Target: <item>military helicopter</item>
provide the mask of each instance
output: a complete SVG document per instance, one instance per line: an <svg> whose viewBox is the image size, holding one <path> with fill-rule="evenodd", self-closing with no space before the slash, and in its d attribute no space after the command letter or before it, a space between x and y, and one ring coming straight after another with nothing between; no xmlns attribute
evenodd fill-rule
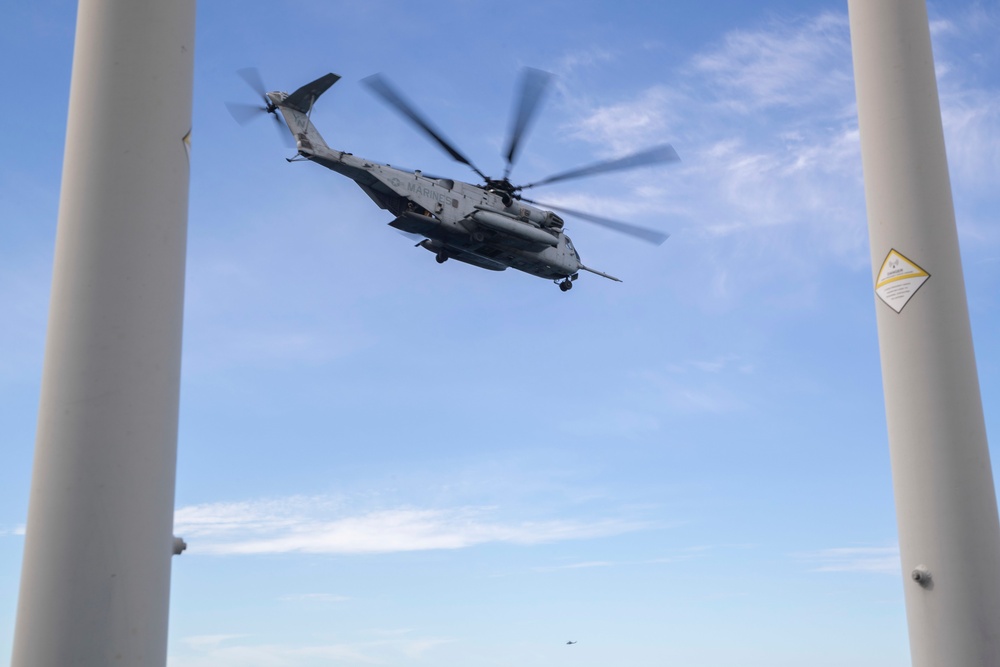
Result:
<svg viewBox="0 0 1000 667"><path fill-rule="evenodd" d="M530 67L524 70L504 155L506 165L502 178L491 178L479 169L416 110L382 75L375 74L361 81L384 102L399 113L457 161L470 167L484 182L480 185L427 175L362 158L329 147L309 118L317 99L341 78L330 72L290 93L267 92L257 69L247 68L237 72L264 101L264 106L228 103L235 120L244 123L258 111L270 112L280 126L279 112L294 140L297 155L287 161L312 161L354 180L375 203L395 216L389 225L405 233L424 237L416 245L434 253L438 264L452 259L488 270L502 271L510 267L555 282L563 292L571 289L581 270L620 282L618 278L583 264L556 211L659 245L669 236L654 230L528 199L521 192L537 186L609 172L680 160L672 146L662 145L620 158L599 162L556 174L525 185L515 185L508 179L522 142L550 82L551 74Z"/></svg>

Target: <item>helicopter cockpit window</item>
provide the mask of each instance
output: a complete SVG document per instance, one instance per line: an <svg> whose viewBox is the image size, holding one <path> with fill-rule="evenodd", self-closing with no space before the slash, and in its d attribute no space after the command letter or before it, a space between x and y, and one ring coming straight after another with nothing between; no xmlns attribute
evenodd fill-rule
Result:
<svg viewBox="0 0 1000 667"><path fill-rule="evenodd" d="M443 187L451 191L454 187L454 181L450 179L436 179L436 182Z"/></svg>

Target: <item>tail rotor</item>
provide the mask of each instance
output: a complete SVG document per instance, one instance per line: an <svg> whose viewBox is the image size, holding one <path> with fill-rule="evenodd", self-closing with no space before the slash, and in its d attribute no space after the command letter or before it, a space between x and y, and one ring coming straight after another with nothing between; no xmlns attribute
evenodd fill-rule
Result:
<svg viewBox="0 0 1000 667"><path fill-rule="evenodd" d="M277 106L268 96L263 80L257 68L249 67L238 70L237 74L257 95L262 100L263 104L254 104L239 102L225 102L230 114L238 124L245 125L259 117L261 112L269 114L273 117L282 140L287 146L293 146L293 141L289 132L285 129L283 121L277 111Z"/></svg>

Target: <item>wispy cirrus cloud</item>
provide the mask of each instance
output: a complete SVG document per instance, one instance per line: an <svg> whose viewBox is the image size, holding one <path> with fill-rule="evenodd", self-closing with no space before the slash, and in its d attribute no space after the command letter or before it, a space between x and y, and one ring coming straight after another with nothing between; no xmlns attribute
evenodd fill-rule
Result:
<svg viewBox="0 0 1000 667"><path fill-rule="evenodd" d="M621 154L647 147L652 139L665 137L676 127L675 109L679 111L687 101L673 89L662 85L653 85L633 99L593 108L570 128L570 136L596 144L611 154ZM658 144L662 139L654 139Z"/></svg>
<svg viewBox="0 0 1000 667"><path fill-rule="evenodd" d="M749 374L754 372L754 365L737 355L727 354L708 359L694 359L669 365L667 371L673 374L685 374L691 372L698 372L713 375L734 372L740 374Z"/></svg>
<svg viewBox="0 0 1000 667"><path fill-rule="evenodd" d="M586 90L568 107L577 111L565 133L590 144L610 157L669 141L677 148L683 162L668 169L639 170L624 177L547 196L554 203L673 232L671 248L684 243L685 257L705 277L699 284L704 303L724 307L749 293L763 292L788 308L813 308L821 297L830 265L863 272L869 267L868 234L848 20L846 13L827 12L773 19L728 33L642 89L620 99L596 99ZM1000 11L987 11L978 3L962 15L935 22L934 42L944 126L960 233L977 241L979 248L1000 243L991 215L995 175L1000 169L1000 93L993 72L973 64L996 62L995 25L1000 25ZM703 409L713 404L703 396L674 394L678 409Z"/></svg>
<svg viewBox="0 0 1000 667"><path fill-rule="evenodd" d="M471 506L448 509L428 509L405 507L350 513L325 497L297 497L224 503L212 503L179 508L175 515L175 531L187 539L192 554L235 555L292 553L363 554L466 548L489 543L503 543L527 545L610 536L640 529L645 525L636 521L615 518L584 521L555 519L511 521L497 518L496 508Z"/></svg>
<svg viewBox="0 0 1000 667"><path fill-rule="evenodd" d="M793 20L772 20L755 28L734 31L699 52L659 81L628 99L602 104L584 103L570 133L616 154L670 141L683 159L667 173L663 170L634 172L601 202L602 190L590 190L575 203L594 211L640 222L647 217L672 220L672 231L691 235L689 242L704 246L698 260L709 280L702 285L707 297L717 302L791 274L800 276L797 289L805 289L830 261L858 268L867 265L867 234L847 15L827 13Z"/></svg>
<svg viewBox="0 0 1000 667"><path fill-rule="evenodd" d="M13 536L24 536L25 534L26 527L24 524L20 524L13 527L8 528L0 529L0 537Z"/></svg>
<svg viewBox="0 0 1000 667"><path fill-rule="evenodd" d="M899 575L900 569L900 559L898 545L889 547L852 547L834 548L796 555L800 559L811 564L810 570L818 572L849 572L887 574Z"/></svg>
<svg viewBox="0 0 1000 667"><path fill-rule="evenodd" d="M568 129L571 135L617 154L668 141L674 143L684 161L669 173L637 172L611 192L590 189L563 195L560 203L626 219L667 218L705 239L713 282L705 287L718 299L794 274L801 277L800 288L805 290L830 261L860 270L868 265L867 232L848 18L846 13L826 12L817 15L777 19L730 32L633 97L602 103L580 99L581 112ZM932 26L944 125L961 231L978 239L999 240L983 213L994 194L993 175L1000 171L1000 94L991 71L976 64L995 62L995 26L1000 25L1000 12L976 3L959 15L936 19ZM798 301L805 304L813 298L807 290ZM732 239L732 246L718 251L724 239Z"/></svg>
<svg viewBox="0 0 1000 667"><path fill-rule="evenodd" d="M727 34L717 46L694 56L689 65L691 75L701 76L710 89L715 90L715 103L743 113L781 106L797 108L830 101L843 104L845 94L853 93L847 15L823 12L819 16L796 20L774 20L764 27L752 30L736 30Z"/></svg>
<svg viewBox="0 0 1000 667"><path fill-rule="evenodd" d="M250 635L225 634L182 637L178 642L178 650L172 650L168 661L169 667L278 667L286 665L304 666L338 664L392 664L401 661L425 658L439 648L457 642L453 637L415 636L411 629L385 632L372 632L373 638L366 641L299 644L263 642Z"/></svg>
<svg viewBox="0 0 1000 667"><path fill-rule="evenodd" d="M642 438L662 430L671 420L670 415L719 415L743 412L753 403L748 399L745 388L747 380L756 372L754 364L736 355L729 354L710 358L674 362L658 368L645 368L624 373L625 381L622 388L597 405L584 405L568 410L558 423L559 430L581 438L625 441Z"/></svg>
<svg viewBox="0 0 1000 667"><path fill-rule="evenodd" d="M185 637L180 640L184 644L189 646L198 648L218 646L228 642L247 637L247 635L241 634L210 634L206 635L197 635Z"/></svg>
<svg viewBox="0 0 1000 667"><path fill-rule="evenodd" d="M595 47L594 45L588 45L588 48L567 53L557 60L552 68L553 73L561 77L566 77L572 74L576 70L582 67L590 66L596 63L613 60L615 56L613 52L606 48Z"/></svg>
<svg viewBox="0 0 1000 667"><path fill-rule="evenodd" d="M346 662L350 664L385 664L371 647L348 644L335 644L296 646L268 643L226 641L198 644L198 638L192 638L196 642L185 641L185 650L172 653L169 660L170 667L218 667L222 666L259 667L277 667L283 665L314 665Z"/></svg>
<svg viewBox="0 0 1000 667"><path fill-rule="evenodd" d="M593 560L564 563L536 567L531 571L539 573L573 570L582 570L598 568L603 568L655 566L671 564L698 559L714 558L713 552L736 549L744 550L752 547L752 545L726 545L708 546L707 545L676 548L672 554L658 557L632 560Z"/></svg>
<svg viewBox="0 0 1000 667"><path fill-rule="evenodd" d="M333 603L343 603L352 599L346 596L327 593L304 593L300 594L286 595L281 597L281 601L296 602Z"/></svg>

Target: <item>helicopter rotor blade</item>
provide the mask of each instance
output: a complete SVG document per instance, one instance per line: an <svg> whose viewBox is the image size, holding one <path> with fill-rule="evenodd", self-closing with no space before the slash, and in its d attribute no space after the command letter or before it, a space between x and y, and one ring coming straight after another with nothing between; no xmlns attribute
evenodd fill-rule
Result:
<svg viewBox="0 0 1000 667"><path fill-rule="evenodd" d="M567 214L620 233L625 234L654 245L660 245L669 238L669 234L648 228L603 217L588 213L536 201L521 197L523 201Z"/></svg>
<svg viewBox="0 0 1000 667"><path fill-rule="evenodd" d="M521 77L520 96L516 105L509 134L505 156L507 163L504 175L504 180L508 177L516 158L523 137L540 107L540 103L548 87L552 77L550 73L534 68L525 68Z"/></svg>
<svg viewBox="0 0 1000 667"><path fill-rule="evenodd" d="M245 103L229 102L225 102L225 105L236 122L241 125L245 125L259 117L260 112L266 112L266 108L259 105Z"/></svg>
<svg viewBox="0 0 1000 667"><path fill-rule="evenodd" d="M294 148L296 145L295 141L292 136L290 131L283 120L276 111L271 114L274 119L278 134L279 134L284 145L290 148Z"/></svg>
<svg viewBox="0 0 1000 667"><path fill-rule="evenodd" d="M258 69L254 67L248 67L237 70L237 74L262 98L266 98L267 91L262 78Z"/></svg>
<svg viewBox="0 0 1000 667"><path fill-rule="evenodd" d="M455 160L468 166L482 178L488 180L487 176L456 148L427 120L397 91L391 85L381 74L375 74L361 80L366 86L386 103L400 113L432 139Z"/></svg>
<svg viewBox="0 0 1000 667"><path fill-rule="evenodd" d="M681 161L675 149L670 144L664 144L619 158L603 161L557 174L524 186L520 185L518 189L526 189L545 184L574 179L602 173L634 169L639 167Z"/></svg>

